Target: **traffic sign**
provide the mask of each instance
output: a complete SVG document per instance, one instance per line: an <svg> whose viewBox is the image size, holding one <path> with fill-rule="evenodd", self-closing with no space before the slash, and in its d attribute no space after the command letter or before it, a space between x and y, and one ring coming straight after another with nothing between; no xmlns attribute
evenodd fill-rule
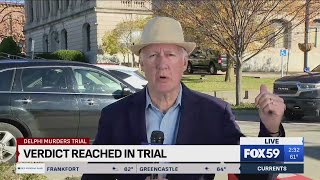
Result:
<svg viewBox="0 0 320 180"><path fill-rule="evenodd" d="M287 56L287 50L285 49L281 49L280 52L280 56Z"/></svg>

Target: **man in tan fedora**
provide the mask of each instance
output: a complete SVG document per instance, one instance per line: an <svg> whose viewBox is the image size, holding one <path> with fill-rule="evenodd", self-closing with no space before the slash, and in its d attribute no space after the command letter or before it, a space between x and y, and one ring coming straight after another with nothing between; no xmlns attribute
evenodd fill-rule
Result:
<svg viewBox="0 0 320 180"><path fill-rule="evenodd" d="M141 66L145 74L148 83L146 88L134 94L112 104L106 107L102 111L98 131L94 144L133 145L138 145L150 142L151 133L156 130L161 130L164 134L164 144L205 145L238 144L240 137L244 136L235 121L235 117L232 112L229 104L217 98L208 95L193 91L186 87L181 81L182 76L187 67L188 61L188 55L192 52L196 45L194 42L185 42L183 32L180 23L172 18L164 17L155 17L148 22L144 28L141 39L141 43L131 47L132 52L140 57L141 61ZM285 106L281 98L268 92L263 84L260 89L261 93L256 97L256 104L259 108L259 115L261 120L259 136L284 136L284 130L281 124L281 120L284 112ZM116 179L121 180L128 179L132 180L151 179L146 175L84 175L82 179ZM215 175L179 175L167 174L159 177L159 179L164 178L171 180L213 179ZM251 175L248 177L242 175L238 177L244 179L248 178L253 179L268 179L268 175Z"/></svg>

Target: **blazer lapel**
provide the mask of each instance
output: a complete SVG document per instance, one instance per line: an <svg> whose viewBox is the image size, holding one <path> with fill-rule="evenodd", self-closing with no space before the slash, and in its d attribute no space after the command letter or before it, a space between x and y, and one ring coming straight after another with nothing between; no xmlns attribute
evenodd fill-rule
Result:
<svg viewBox="0 0 320 180"><path fill-rule="evenodd" d="M146 99L145 94L146 88L144 88L144 89L138 92L134 95L132 96L135 96L132 100L128 109L129 113L129 123L130 129L133 133L132 134L134 137L135 144L139 145L143 143L147 143L146 124L145 115L145 111Z"/></svg>
<svg viewBox="0 0 320 180"><path fill-rule="evenodd" d="M182 90L181 113L178 131L176 144L183 144L185 145L190 144L197 138L196 135L192 131L198 121L197 120L199 109L197 105L197 100L193 95L192 91L189 89L182 83Z"/></svg>

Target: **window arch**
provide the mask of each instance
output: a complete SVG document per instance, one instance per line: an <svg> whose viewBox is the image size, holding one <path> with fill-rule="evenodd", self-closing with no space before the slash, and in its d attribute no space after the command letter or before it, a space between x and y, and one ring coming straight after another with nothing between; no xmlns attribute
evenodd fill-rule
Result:
<svg viewBox="0 0 320 180"><path fill-rule="evenodd" d="M84 52L91 51L91 37L90 32L91 34L91 29L90 24L86 23L83 26L82 31L83 39L82 43L83 49Z"/></svg>
<svg viewBox="0 0 320 180"><path fill-rule="evenodd" d="M63 29L61 32L61 49L68 49L68 35L66 29Z"/></svg>

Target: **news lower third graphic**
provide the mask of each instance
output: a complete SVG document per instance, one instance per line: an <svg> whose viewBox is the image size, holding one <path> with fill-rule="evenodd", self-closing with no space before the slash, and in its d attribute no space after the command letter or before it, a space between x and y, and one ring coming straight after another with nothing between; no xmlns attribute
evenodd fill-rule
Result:
<svg viewBox="0 0 320 180"><path fill-rule="evenodd" d="M250 163L246 164L242 163L161 163L157 164L153 163L141 163L137 164L131 163L127 164L107 163L85 163L81 162L79 163L75 162L69 163L60 163L49 162L45 163L17 163L16 168L16 173L21 174L28 174L32 173L37 174L53 174L60 173L69 174L80 173L103 174L149 174L153 173L166 174L223 174L235 173L237 174L244 173L242 174L276 173L303 173L304 168L303 164L286 164L278 163L280 164L260 163Z"/></svg>
<svg viewBox="0 0 320 180"><path fill-rule="evenodd" d="M287 138L274 138L244 139L240 140L241 158L241 162L304 162L304 145L303 138L293 138L289 137Z"/></svg>
<svg viewBox="0 0 320 180"><path fill-rule="evenodd" d="M240 138L240 145L137 145L90 145L88 138L61 138L57 139L47 138L36 139L38 138L19 139L17 149L17 159L16 172L22 174L36 173L41 174L63 173L70 174L74 173L109 174L149 174L153 173L174 174L183 174L242 173L248 174L267 173L304 173L304 143L302 137L268 137Z"/></svg>

